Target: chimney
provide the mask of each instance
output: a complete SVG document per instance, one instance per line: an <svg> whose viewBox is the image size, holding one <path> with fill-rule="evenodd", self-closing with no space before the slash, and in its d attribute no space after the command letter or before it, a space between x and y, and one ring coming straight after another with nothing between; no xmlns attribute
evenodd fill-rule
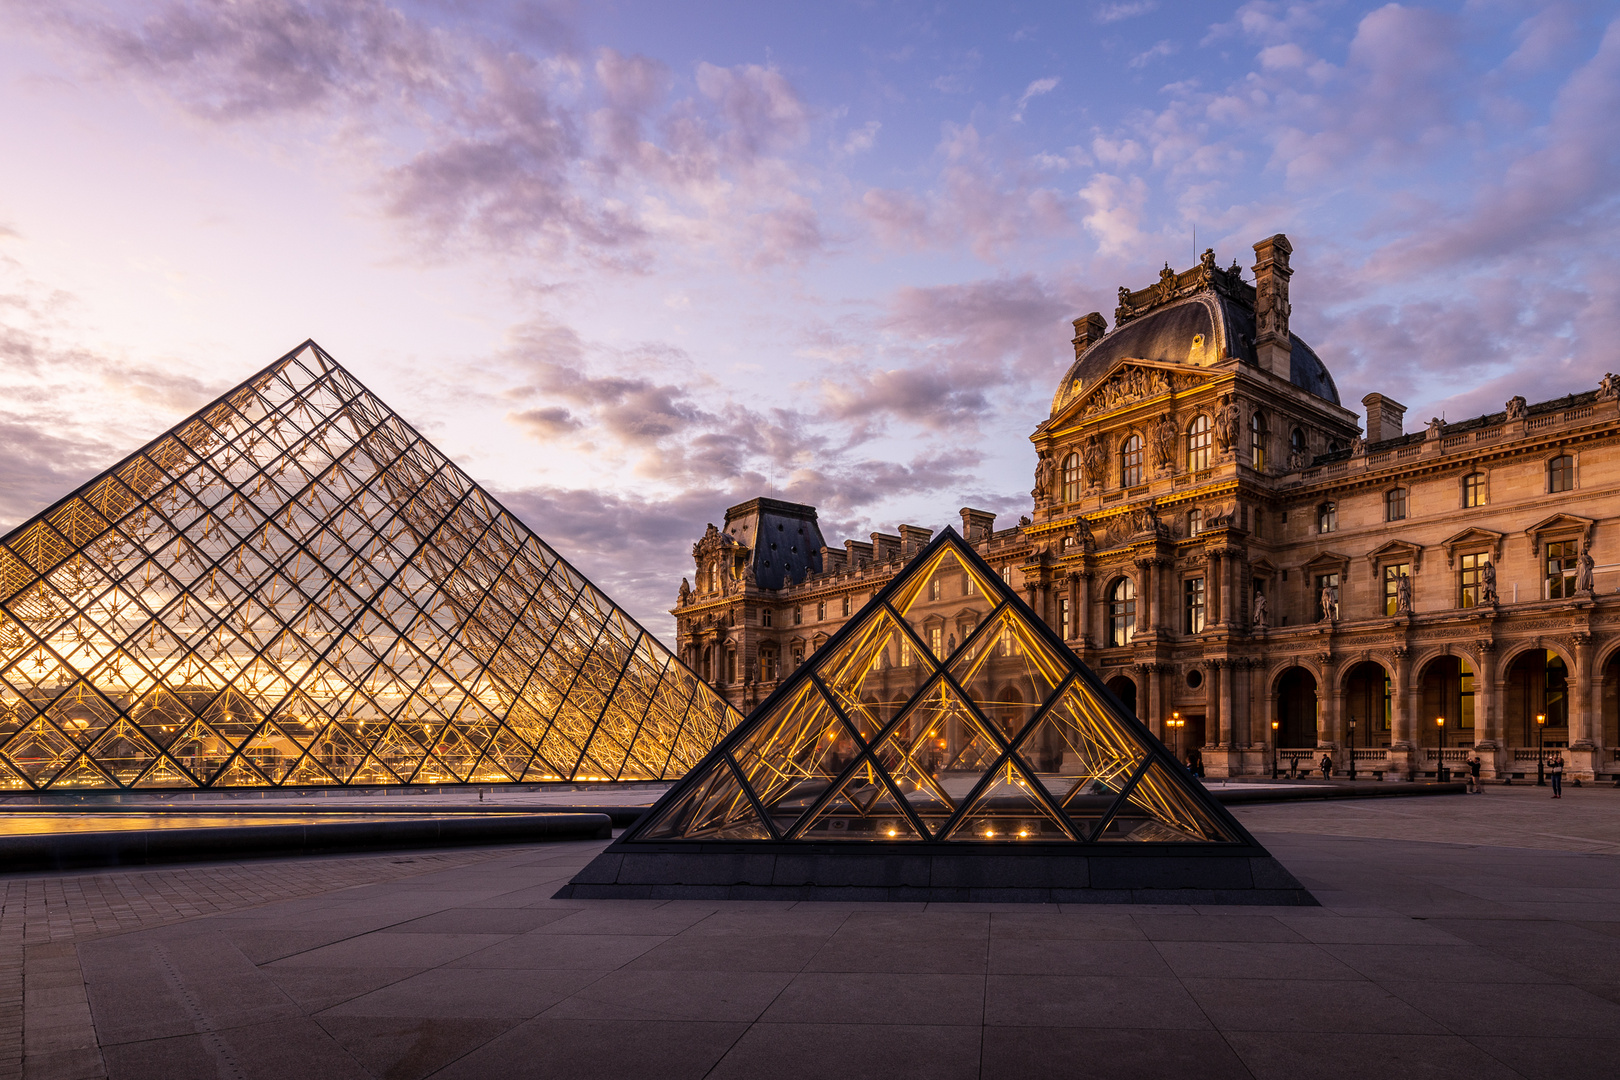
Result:
<svg viewBox="0 0 1620 1080"><path fill-rule="evenodd" d="M996 514L985 511L968 508L961 508L960 513L962 524L962 536L969 544L975 544L987 539L993 532Z"/></svg>
<svg viewBox="0 0 1620 1080"><path fill-rule="evenodd" d="M909 558L928 543L932 535L932 530L912 525L900 525L899 530L901 537L901 555Z"/></svg>
<svg viewBox="0 0 1620 1080"><path fill-rule="evenodd" d="M1253 268L1256 285L1256 300L1255 305L1257 330L1255 344L1258 366L1285 380L1291 378L1291 356L1289 282L1292 272L1289 263L1292 247L1285 234L1277 234L1254 245L1257 261Z"/></svg>
<svg viewBox="0 0 1620 1080"><path fill-rule="evenodd" d="M1362 399L1367 418L1367 442L1375 443L1401 436L1403 432L1403 423L1406 406L1377 393L1370 393Z"/></svg>
<svg viewBox="0 0 1620 1080"><path fill-rule="evenodd" d="M1080 357L1088 348L1107 333L1107 322L1100 313L1094 312L1073 321L1075 336L1072 340L1076 359Z"/></svg>

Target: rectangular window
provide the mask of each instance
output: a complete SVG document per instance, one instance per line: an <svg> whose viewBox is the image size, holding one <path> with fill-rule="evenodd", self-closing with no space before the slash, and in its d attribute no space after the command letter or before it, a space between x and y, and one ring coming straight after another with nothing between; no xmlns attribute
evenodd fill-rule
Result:
<svg viewBox="0 0 1620 1080"><path fill-rule="evenodd" d="M1464 608L1477 607L1483 600L1484 568L1492 560L1489 552L1480 552L1461 555L1460 584L1460 606Z"/></svg>
<svg viewBox="0 0 1620 1080"><path fill-rule="evenodd" d="M942 580L936 576L928 582L928 594L930 600L939 600L942 596Z"/></svg>
<svg viewBox="0 0 1620 1080"><path fill-rule="evenodd" d="M1197 537L1203 530L1203 516L1201 508L1194 508L1188 512L1188 533L1189 537Z"/></svg>
<svg viewBox="0 0 1620 1080"><path fill-rule="evenodd" d="M1337 528L1337 507L1335 502L1326 502L1318 508L1318 532L1324 534L1334 532Z"/></svg>
<svg viewBox="0 0 1620 1080"><path fill-rule="evenodd" d="M1008 564L1002 566L1000 570L1000 574L1003 580L1008 586L1012 586L1012 567Z"/></svg>
<svg viewBox="0 0 1620 1080"><path fill-rule="evenodd" d="M899 667L908 667L912 666L912 651L909 637L901 634L900 641L900 656Z"/></svg>
<svg viewBox="0 0 1620 1080"><path fill-rule="evenodd" d="M1205 628L1205 579L1201 577L1184 579L1184 625L1186 634L1194 634L1202 632Z"/></svg>
<svg viewBox="0 0 1620 1080"><path fill-rule="evenodd" d="M1316 600L1320 613L1319 617L1326 618L1331 614L1336 619L1338 614L1339 573L1316 575Z"/></svg>
<svg viewBox="0 0 1620 1080"><path fill-rule="evenodd" d="M817 621L824 621L826 616L826 605L824 601L817 602L816 613Z"/></svg>
<svg viewBox="0 0 1620 1080"><path fill-rule="evenodd" d="M796 606L793 610L793 623L796 625L802 624L803 618L803 610L802 606Z"/></svg>
<svg viewBox="0 0 1620 1080"><path fill-rule="evenodd" d="M1572 540L1546 544L1546 565L1547 599L1574 598L1579 552L1578 543Z"/></svg>
<svg viewBox="0 0 1620 1080"><path fill-rule="evenodd" d="M1200 416L1195 418L1187 433L1187 469L1195 472L1210 469L1212 462L1213 428L1207 416Z"/></svg>
<svg viewBox="0 0 1620 1080"><path fill-rule="evenodd" d="M803 645L795 645L792 649L792 662L795 669L803 663L804 655Z"/></svg>
<svg viewBox="0 0 1620 1080"><path fill-rule="evenodd" d="M762 610L762 626L768 628L773 625L773 615L771 609L767 608Z"/></svg>
<svg viewBox="0 0 1620 1080"><path fill-rule="evenodd" d="M1400 613L1400 600L1401 582L1404 577L1410 589L1410 563L1398 563L1384 566L1383 582L1384 586L1384 613L1386 617L1393 616Z"/></svg>
<svg viewBox="0 0 1620 1080"><path fill-rule="evenodd" d="M761 681L769 683L777 680L777 657L774 649L766 649L760 651L760 663Z"/></svg>
<svg viewBox="0 0 1620 1080"><path fill-rule="evenodd" d="M1386 521L1397 521L1404 520L1407 516L1407 492L1405 488L1395 488L1386 493Z"/></svg>
<svg viewBox="0 0 1620 1080"><path fill-rule="evenodd" d="M971 575L964 573L961 580L961 595L965 596L972 595L973 591L973 583Z"/></svg>
<svg viewBox="0 0 1620 1080"><path fill-rule="evenodd" d="M1559 492L1572 490L1574 486L1574 457L1569 455L1562 455L1552 459L1548 466L1548 491L1553 492Z"/></svg>
<svg viewBox="0 0 1620 1080"><path fill-rule="evenodd" d="M841 598L841 612L842 616L846 617L850 616L851 604L850 596L846 595Z"/></svg>
<svg viewBox="0 0 1620 1080"><path fill-rule="evenodd" d="M943 658L943 629L937 626L929 629L929 646L935 658Z"/></svg>
<svg viewBox="0 0 1620 1080"><path fill-rule="evenodd" d="M1485 477L1484 473L1473 473L1464 477L1463 484L1463 508L1470 508L1484 505L1486 500Z"/></svg>
<svg viewBox="0 0 1620 1080"><path fill-rule="evenodd" d="M1074 636L1070 626L1070 599L1066 596L1059 596L1057 601L1058 633L1066 639Z"/></svg>

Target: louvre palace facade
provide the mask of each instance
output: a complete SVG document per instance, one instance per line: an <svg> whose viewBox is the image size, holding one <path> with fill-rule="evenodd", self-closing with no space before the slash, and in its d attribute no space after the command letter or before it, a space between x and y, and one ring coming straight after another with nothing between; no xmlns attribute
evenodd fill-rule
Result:
<svg viewBox="0 0 1620 1080"><path fill-rule="evenodd" d="M1009 528L981 510L961 509L959 532L1177 756L1199 747L1208 776L1258 775L1331 756L1337 774L1397 781L1431 775L1478 752L1485 777L1534 780L1540 754L1558 749L1575 778L1620 774L1620 557L1613 557L1620 504L1620 379L1550 401L1513 397L1502 411L1462 421L1406 425L1405 406L1376 392L1364 396L1362 415L1345 407L1326 365L1289 327L1290 242L1280 234L1256 244L1251 282L1206 251L1200 263L1137 291L1121 288L1112 330L1098 312L1074 320L1073 358L1031 437L1038 456L1031 513ZM682 582L676 609L679 655L732 704L745 711L765 698L927 544L933 530L910 525L832 547L820 532L814 507L761 498L727 509L723 527L710 526L694 547L695 579ZM959 617L940 613L925 638L941 656L973 630L966 580ZM1010 703L1038 700L1014 678L996 692ZM881 665L916 662L897 653Z"/></svg>

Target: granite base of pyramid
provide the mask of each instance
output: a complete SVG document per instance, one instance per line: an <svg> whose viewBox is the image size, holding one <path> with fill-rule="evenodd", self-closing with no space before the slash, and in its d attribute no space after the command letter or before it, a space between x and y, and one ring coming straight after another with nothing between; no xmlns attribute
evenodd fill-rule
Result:
<svg viewBox="0 0 1620 1080"><path fill-rule="evenodd" d="M975 850L956 845L905 845L904 849L832 847L807 851L803 845L709 845L694 851L690 845L616 844L597 857L556 894L556 898L820 901L1318 906L1318 900L1264 848L1166 852L1134 847L1114 852L1076 854L1072 849L1029 847Z"/></svg>

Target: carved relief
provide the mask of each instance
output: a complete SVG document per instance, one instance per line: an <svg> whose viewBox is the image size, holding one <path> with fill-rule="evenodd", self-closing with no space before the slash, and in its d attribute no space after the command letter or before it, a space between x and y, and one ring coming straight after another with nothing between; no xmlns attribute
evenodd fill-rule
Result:
<svg viewBox="0 0 1620 1080"><path fill-rule="evenodd" d="M1206 249L1195 267L1178 273L1166 264L1159 274L1159 280L1145 289L1133 291L1121 285L1118 290L1118 305L1114 314L1116 327L1158 307L1211 288L1242 300L1246 304L1253 303L1253 287L1242 281L1242 270L1235 259L1230 268L1223 270L1217 266L1213 249Z"/></svg>
<svg viewBox="0 0 1620 1080"><path fill-rule="evenodd" d="M1161 469L1168 469L1173 467L1176 454L1177 432L1175 421L1169 412L1163 412L1159 417L1152 430L1152 442L1155 465Z"/></svg>
<svg viewBox="0 0 1620 1080"><path fill-rule="evenodd" d="M1166 372L1156 369L1127 366L1096 386L1079 410L1077 417L1083 419L1113 410L1138 401L1175 391L1182 391L1197 385L1200 381L1197 377Z"/></svg>

